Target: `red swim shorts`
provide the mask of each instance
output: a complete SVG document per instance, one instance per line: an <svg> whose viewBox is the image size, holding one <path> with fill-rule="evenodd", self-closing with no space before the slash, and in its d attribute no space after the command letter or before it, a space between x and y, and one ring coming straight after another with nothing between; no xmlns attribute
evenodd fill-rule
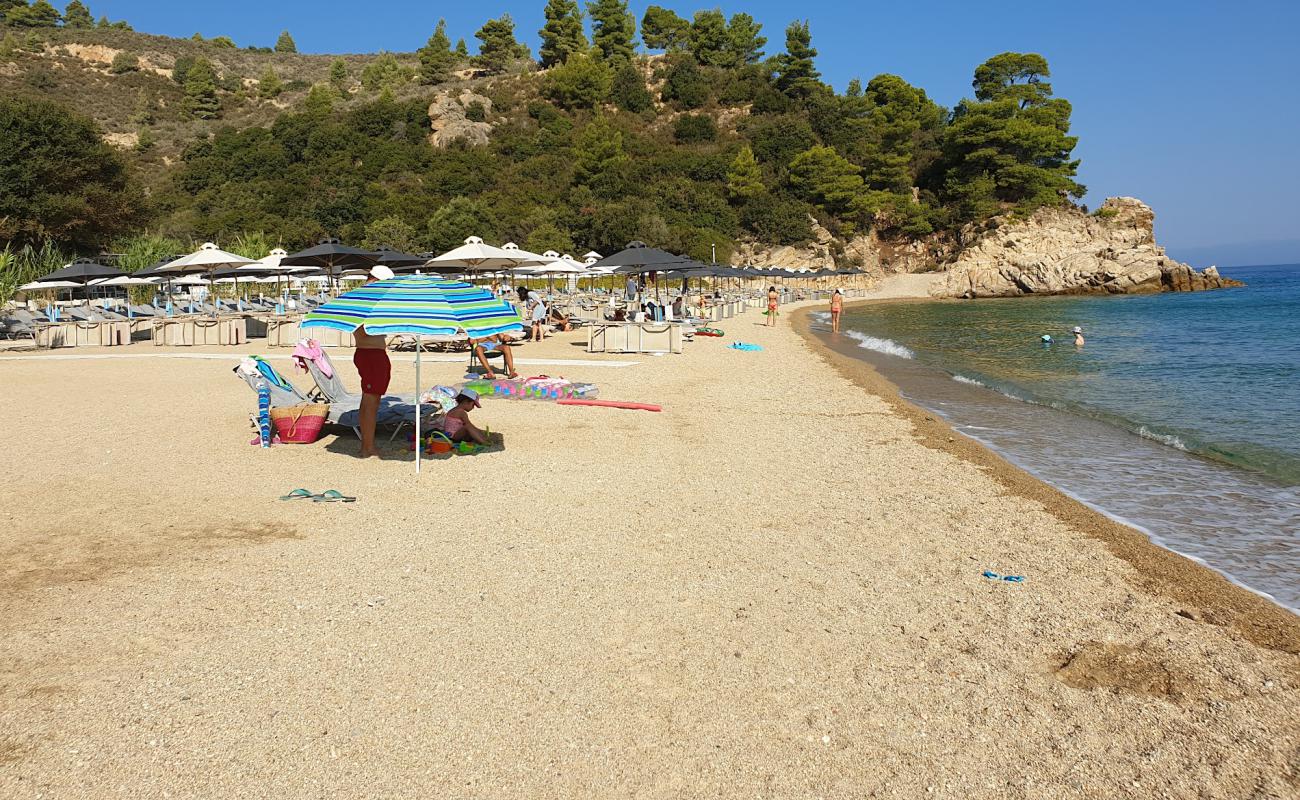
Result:
<svg viewBox="0 0 1300 800"><path fill-rule="evenodd" d="M391 374L391 364L385 349L373 348L359 348L354 351L353 362L360 376L363 394L382 395L386 393L390 382Z"/></svg>

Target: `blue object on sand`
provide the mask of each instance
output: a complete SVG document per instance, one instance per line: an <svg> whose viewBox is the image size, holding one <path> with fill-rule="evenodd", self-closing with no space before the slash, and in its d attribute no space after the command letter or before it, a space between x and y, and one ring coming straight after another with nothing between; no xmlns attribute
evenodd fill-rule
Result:
<svg viewBox="0 0 1300 800"><path fill-rule="evenodd" d="M761 351L765 348L756 344L741 342L736 342L729 345L730 349L733 349L745 351Z"/></svg>
<svg viewBox="0 0 1300 800"><path fill-rule="evenodd" d="M1019 575L1008 575L1004 576L990 570L985 570L981 573L983 577L991 579L1014 583L1023 583L1026 577Z"/></svg>

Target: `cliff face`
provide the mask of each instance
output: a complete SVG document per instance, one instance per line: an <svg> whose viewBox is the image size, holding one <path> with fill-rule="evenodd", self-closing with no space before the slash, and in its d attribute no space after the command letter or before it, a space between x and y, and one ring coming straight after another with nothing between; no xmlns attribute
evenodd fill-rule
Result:
<svg viewBox="0 0 1300 800"><path fill-rule="evenodd" d="M1107 198L1098 215L1090 216L1071 210L1043 209L1021 222L1002 224L961 249L941 280L931 290L935 297L1005 297L1032 294L1087 294L1150 293L1166 291L1195 291L1241 285L1238 281L1222 278L1213 267L1200 272L1168 257L1153 236L1154 212L1134 197Z"/></svg>

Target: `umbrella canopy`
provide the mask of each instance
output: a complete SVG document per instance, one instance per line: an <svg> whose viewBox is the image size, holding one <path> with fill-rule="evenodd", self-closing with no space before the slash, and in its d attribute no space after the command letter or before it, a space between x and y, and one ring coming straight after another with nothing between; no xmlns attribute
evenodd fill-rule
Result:
<svg viewBox="0 0 1300 800"><path fill-rule="evenodd" d="M396 272L424 265L428 259L424 256L405 253L386 246L377 247L375 251L379 256L378 263L387 266Z"/></svg>
<svg viewBox="0 0 1300 800"><path fill-rule="evenodd" d="M196 251L152 270L154 275L176 275L210 273L219 269L242 266L254 263L253 260L219 249L214 243L206 242Z"/></svg>
<svg viewBox="0 0 1300 800"><path fill-rule="evenodd" d="M324 238L315 246L281 257L278 266L287 267L313 267L325 270L331 274L337 274L346 269L369 268L379 261L380 256L375 252L343 245L337 238Z"/></svg>
<svg viewBox="0 0 1300 800"><path fill-rule="evenodd" d="M633 241L623 250L610 256L602 258L590 265L595 268L612 267L613 272L618 274L654 272L678 267L689 260L684 257L675 255L657 248L648 247L644 242Z"/></svg>
<svg viewBox="0 0 1300 800"><path fill-rule="evenodd" d="M52 282L70 282L78 286L87 284L94 280L121 276L126 274L124 271L84 259L80 259L67 265L62 268L37 279L37 282L47 283Z"/></svg>
<svg viewBox="0 0 1300 800"><path fill-rule="evenodd" d="M443 280L429 276L402 276L389 280L373 282L345 293L308 314L301 323L302 327L325 327L349 333L364 325L368 333L376 335L411 334L450 337L482 338L503 333L521 333L524 328L522 320L509 304L494 297L490 291L461 282Z"/></svg>
<svg viewBox="0 0 1300 800"><path fill-rule="evenodd" d="M524 250L513 242L506 242L501 249L519 258L526 259L515 269L547 266L559 259L559 254L552 250L542 254L538 254Z"/></svg>
<svg viewBox="0 0 1300 800"><path fill-rule="evenodd" d="M83 284L70 281L43 281L38 280L17 287L19 291L33 291L54 290L68 288L76 288L82 286Z"/></svg>
<svg viewBox="0 0 1300 800"><path fill-rule="evenodd" d="M530 263L529 254L516 248L512 251L486 244L480 238L472 236L465 240L463 245L429 260L427 265L433 268L458 268L463 271L489 271L512 268Z"/></svg>
<svg viewBox="0 0 1300 800"><path fill-rule="evenodd" d="M99 286L138 286L147 285L151 286L155 285L155 279L144 278L133 275L124 275L113 278L98 279L90 282L90 285Z"/></svg>
<svg viewBox="0 0 1300 800"><path fill-rule="evenodd" d="M212 282L197 275L186 275L170 281L172 286L206 286Z"/></svg>

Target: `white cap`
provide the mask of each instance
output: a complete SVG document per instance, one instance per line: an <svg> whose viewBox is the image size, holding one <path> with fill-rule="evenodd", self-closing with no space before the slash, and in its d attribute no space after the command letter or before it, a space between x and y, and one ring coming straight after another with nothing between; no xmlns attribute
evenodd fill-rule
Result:
<svg viewBox="0 0 1300 800"><path fill-rule="evenodd" d="M369 272L370 276L379 280L388 280L394 278L395 274L391 268L381 264L375 264Z"/></svg>
<svg viewBox="0 0 1300 800"><path fill-rule="evenodd" d="M1076 326L1072 329L1072 333L1077 334L1082 334L1083 332L1082 328L1078 326Z"/></svg>
<svg viewBox="0 0 1300 800"><path fill-rule="evenodd" d="M481 404L478 392L472 389L464 388L457 393L457 399L464 398L472 401L475 407L481 408Z"/></svg>

